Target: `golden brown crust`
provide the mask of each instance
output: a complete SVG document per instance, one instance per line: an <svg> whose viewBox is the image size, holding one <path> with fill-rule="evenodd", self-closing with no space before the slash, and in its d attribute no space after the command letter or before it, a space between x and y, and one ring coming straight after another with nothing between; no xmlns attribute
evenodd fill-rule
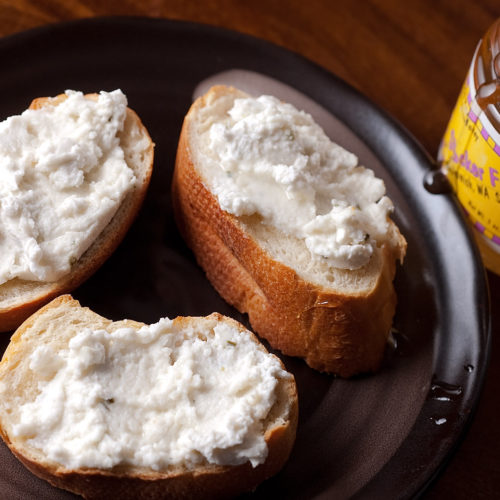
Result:
<svg viewBox="0 0 500 500"><path fill-rule="evenodd" d="M126 471L119 472L113 471L87 470L69 471L69 470L49 468L44 464L31 459L2 436L13 453L32 473L56 487L71 491L88 499L116 498L133 500L138 498L149 499L215 499L232 498L244 492L252 491L262 482L278 473L286 462L291 452L295 438L298 408L295 403L288 424L273 428L265 437L270 451L265 463L254 468L248 463L237 466L205 466L193 471L180 469L167 473L132 474Z"/></svg>
<svg viewBox="0 0 500 500"><path fill-rule="evenodd" d="M10 443L6 441L12 452L32 473L56 487L68 490L90 499L116 498L133 500L138 498L147 499L216 499L233 498L239 494L253 490L260 484L280 471L288 459L295 439L297 416L297 404L293 406L295 413L290 415L290 423L273 429L266 437L269 453L265 463L254 468L248 463L237 466L211 466L199 467L196 471L178 470L167 473L131 474L127 472L122 472L91 470L71 471L49 469L44 465L27 457Z"/></svg>
<svg viewBox="0 0 500 500"><path fill-rule="evenodd" d="M144 152L144 166L130 165L137 177L137 182L133 189L129 192L112 220L82 257L74 265L70 273L55 282L47 283L39 283L16 279L0 285L0 332L12 330L16 328L40 307L59 295L71 292L90 277L105 261L112 254L123 239L139 211L145 197L151 176L153 165L154 145L146 129L137 114L128 107L124 129L120 134L123 138L136 134L142 138L147 138L148 145ZM33 100L30 109L37 109L49 105L56 105L67 97L63 94L52 98L38 98ZM88 94L87 98L95 99L97 94Z"/></svg>
<svg viewBox="0 0 500 500"><path fill-rule="evenodd" d="M31 472L55 486L74 492L90 499L114 498L129 499L162 499L231 498L243 492L255 489L261 482L277 473L287 461L294 444L298 419L298 397L294 378L279 379L277 402L266 419L267 430L265 436L268 447L268 457L264 463L254 468L248 463L238 466L201 465L194 469L178 466L162 471L154 471L121 466L110 470L87 469L69 470L60 465L42 460L23 444L9 437L3 416L0 412L0 435L14 454ZM90 321L100 327L111 328L123 325L124 321L139 329L143 324L126 320L114 323L83 307L68 294L57 298L43 307L23 323L14 334L0 364L0 382L5 376L5 372L16 369L17 357L22 357L27 337L31 343L34 335L47 335L46 331L40 331L40 319L53 315L49 318L52 323L72 309L78 308L82 324ZM228 322L241 330L246 329L235 320L214 313L205 319ZM179 327L190 324L200 318L180 317L174 320ZM255 336L251 336L259 348L264 349Z"/></svg>
<svg viewBox="0 0 500 500"><path fill-rule="evenodd" d="M285 354L304 358L312 368L346 377L363 372L370 372L378 369L382 359L395 310L396 296L392 282L395 274L395 261L399 249L382 248L380 274L370 292L347 295L334 289L326 289L302 279L293 269L274 259L247 233L238 218L222 210L216 199L205 185L194 163L190 148L190 120L199 107L204 107L207 97L203 96L193 105L184 122L179 141L173 181L173 195L175 215L180 231L215 288L225 300L242 312L247 313L253 329ZM211 91L219 94L225 90L218 87Z"/></svg>

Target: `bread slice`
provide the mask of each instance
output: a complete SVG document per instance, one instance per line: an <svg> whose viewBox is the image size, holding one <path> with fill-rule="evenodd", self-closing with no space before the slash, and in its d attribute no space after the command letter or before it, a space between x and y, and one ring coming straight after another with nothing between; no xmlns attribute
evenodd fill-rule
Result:
<svg viewBox="0 0 500 500"><path fill-rule="evenodd" d="M72 267L70 273L54 282L43 282L31 281L15 278L0 285L0 331L7 331L15 329L31 314L41 306L62 293L70 292L91 276L113 252L123 239L139 210L146 194L152 172L154 151L154 145L145 127L135 112L128 107L123 130L119 133L120 144L124 151L127 164L134 171L136 183L126 196L113 218L90 247ZM65 99L67 95L63 94L53 98L37 98L32 103L29 109L40 109L46 106L56 106ZM96 93L85 96L90 99L97 99Z"/></svg>
<svg viewBox="0 0 500 500"><path fill-rule="evenodd" d="M262 357L270 358L276 367L273 376L277 380L268 412L258 420L259 435L264 437L267 448L267 458L255 467L243 458L238 465L213 464L206 458L197 458L197 463L185 462L161 465L155 469L136 465L130 460L121 461L109 468L69 467L51 459L30 440L30 430L15 431L15 426L22 421L21 406L35 400L42 390L40 385L41 381L56 379L59 368L50 363L33 365L32 355L37 348L50 348L58 354L68 348L70 340L86 328L111 332L128 327L138 330L144 324L128 320L112 322L83 307L68 294L53 300L25 321L13 336L0 364L0 434L11 450L30 471L54 485L79 494L87 498L227 498L255 488L258 484L280 470L288 458L294 442L298 415L297 392L294 377L285 370L280 360L267 352L254 335L234 320L215 313L206 317L177 317L166 330L161 332L160 340L169 335L175 336L169 345L182 343L184 335L191 332L203 339L209 348L216 327L223 325L244 335L248 343L262 353L256 364L261 367ZM116 396L115 407L129 395L129 384L123 394ZM163 400L170 398L169 392L175 392L178 383L176 378L169 387ZM89 379L102 376L99 367L85 374ZM140 401L133 400L131 406L118 407L115 411L129 411L135 402L142 406ZM138 444L147 432L143 429L136 435ZM156 389L163 379L153 379L152 389ZM130 350L123 354L124 362L130 363ZM144 388L144 401L153 396ZM163 427L157 430L159 436L170 429ZM241 366L232 366L228 360L226 366L240 371ZM167 378L168 365L163 372L157 365L158 370ZM232 341L228 340L227 350L234 349ZM65 390L70 393L75 390L69 384ZM68 417L68 407L64 406L64 418ZM200 373L193 368L193 379ZM235 380L231 378L224 383L229 385ZM237 402L245 396L238 393ZM83 421L89 415L79 415ZM40 428L49 424L40 422ZM215 369L224 370L224 366ZM139 380L141 389L143 381Z"/></svg>
<svg viewBox="0 0 500 500"><path fill-rule="evenodd" d="M311 368L348 377L358 373L376 371L380 366L395 311L396 297L393 282L397 259L403 259L407 243L393 222L388 221L395 243L384 242L376 247L370 261L361 268L353 270L335 268L322 259L313 259L303 240L267 224L258 214L234 216L221 208L211 189L210 171L203 165L209 152L205 143L200 140L200 134L212 124L224 120L235 99L247 95L233 87L216 86L194 102L185 118L180 136L173 180L173 195L175 214L180 231L213 285L225 300L247 315L253 329L275 348L288 355L302 357Z"/></svg>

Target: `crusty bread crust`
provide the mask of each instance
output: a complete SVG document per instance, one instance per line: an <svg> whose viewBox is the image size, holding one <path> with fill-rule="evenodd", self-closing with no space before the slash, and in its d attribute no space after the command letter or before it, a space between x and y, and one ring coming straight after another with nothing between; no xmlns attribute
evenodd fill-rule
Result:
<svg viewBox="0 0 500 500"><path fill-rule="evenodd" d="M11 422L0 401L0 435L15 455L31 472L54 485L92 499L112 498L129 499L160 499L231 498L243 492L255 489L258 484L277 473L287 461L294 443L298 419L298 401L295 380L291 377L280 379L277 390L277 400L265 422L265 439L268 446L268 457L264 463L254 468L248 463L237 466L200 465L193 469L182 466L171 467L166 470L154 471L139 468L120 466L109 470L89 469L70 470L56 463L47 461L42 454L9 433ZM64 343L64 326L68 320L83 327L114 329L127 325L139 328L144 324L128 320L113 322L96 314L87 308L82 308L79 302L66 295L53 300L25 321L14 334L0 364L0 380L17 391L22 389L29 393L29 388L23 385L37 384L26 377L29 354L46 336L61 335ZM180 317L173 320L179 325L193 326L198 321L228 322L242 330L246 330L240 323L216 313L204 318ZM260 349L265 349L252 333L251 336ZM22 398L24 394L17 392L14 396Z"/></svg>
<svg viewBox="0 0 500 500"><path fill-rule="evenodd" d="M32 313L58 295L72 291L91 276L115 250L124 237L140 209L147 191L153 168L154 145L145 127L135 112L128 107L123 131L120 132L120 141L125 153L125 158L129 167L133 170L137 180L135 185L125 198L111 221L94 242L73 266L70 273L55 282L39 282L14 279L0 285L0 332L15 329ZM56 105L67 97L63 94L52 98L37 98L30 104L30 109L38 109L50 105ZM88 94L86 98L97 99L97 94Z"/></svg>
<svg viewBox="0 0 500 500"><path fill-rule="evenodd" d="M275 259L247 229L243 220L221 209L216 198L210 191L195 161L197 112L220 96L239 91L218 85L196 101L185 118L179 141L172 188L175 214L179 229L215 288L226 301L248 316L253 329L285 354L304 358L308 365L317 370L348 377L358 373L376 371L380 366L395 311L396 296L393 284L396 260L404 255L406 243L402 235L397 246L383 245L377 249L373 258L375 270L366 281L369 285L348 291L318 285L302 278L297 271ZM351 271L362 277L364 271Z"/></svg>

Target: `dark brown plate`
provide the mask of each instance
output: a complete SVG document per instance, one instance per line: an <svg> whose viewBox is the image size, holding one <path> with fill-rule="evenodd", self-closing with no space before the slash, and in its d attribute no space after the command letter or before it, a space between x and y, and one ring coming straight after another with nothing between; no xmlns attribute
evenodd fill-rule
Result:
<svg viewBox="0 0 500 500"><path fill-rule="evenodd" d="M342 81L299 56L250 37L205 26L162 20L127 18L103 18L44 27L0 40L0 119L23 111L35 96L54 95L69 88L89 92L121 88L149 130L156 145L155 171L143 210L119 249L86 284L73 293L81 303L114 320L126 317L150 323L162 316L205 315L215 310L246 321L215 293L179 236L173 220L170 199L170 184L179 130L193 96L212 82L234 82L250 91L274 93L312 112L335 140L357 153L364 162L386 180L388 191L396 206L396 219L408 241L407 259L395 278L399 301L395 322L397 349L388 353L382 370L376 375L343 381L314 372L298 359L283 358L288 368L296 375L300 401L300 419L296 445L285 469L248 496L258 498L412 498L423 491L443 466L461 439L479 399L489 353L489 302L484 272L459 210L451 196L430 194L423 186L423 177L433 165L411 136L382 111ZM0 491L3 499L53 499L73 497L30 475L1 443L0 448ZM0 353L8 343L7 333L0 340Z"/></svg>

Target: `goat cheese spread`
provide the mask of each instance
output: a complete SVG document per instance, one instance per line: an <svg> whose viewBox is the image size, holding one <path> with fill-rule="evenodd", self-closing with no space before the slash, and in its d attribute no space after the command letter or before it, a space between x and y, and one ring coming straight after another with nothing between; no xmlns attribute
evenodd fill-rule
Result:
<svg viewBox="0 0 500 500"><path fill-rule="evenodd" d="M86 329L79 332L70 340L68 348L57 350L48 345L41 345L31 354L30 367L41 379L37 399L21 406L19 420L12 430L16 436L27 436L29 444L43 451L48 458L69 467L87 467L110 468L120 463L159 470L170 465L194 465L206 462L223 465L236 465L250 461L254 467L266 460L267 446L262 433L262 423L275 401L278 378L291 377L281 366L277 358L257 347L247 334L224 323L214 323L202 330L184 326L178 331L171 319L162 319L158 323L137 329L123 327L112 332Z"/></svg>
<svg viewBox="0 0 500 500"><path fill-rule="evenodd" d="M211 152L212 163L221 168L210 167L211 188L223 209L237 216L259 214L264 221L284 232L303 239L313 256L329 259L334 267L354 270L366 264L378 242L386 241L391 231L387 218L394 206L385 193L385 185L371 170L358 165L357 157L331 141L310 115L271 96L262 96L257 98L237 98L224 119L219 120L207 129L205 141Z"/></svg>
<svg viewBox="0 0 500 500"><path fill-rule="evenodd" d="M67 91L65 100L55 106L50 104L40 109L29 109L0 123L0 256L0 284L15 278L38 281L55 281L70 271L71 264L79 258L109 222L135 181L135 176L126 163L117 133L123 129L127 104L126 96L119 90L108 93L101 92L96 101L86 99L81 92Z"/></svg>

